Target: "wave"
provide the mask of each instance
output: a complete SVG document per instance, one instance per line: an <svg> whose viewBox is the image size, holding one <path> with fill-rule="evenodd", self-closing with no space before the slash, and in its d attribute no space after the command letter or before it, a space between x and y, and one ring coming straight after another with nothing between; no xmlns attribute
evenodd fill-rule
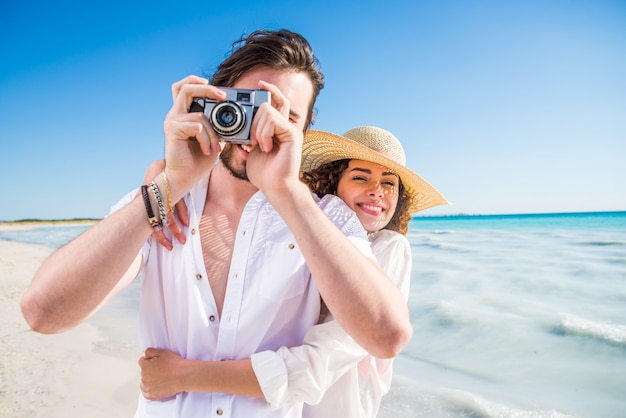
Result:
<svg viewBox="0 0 626 418"><path fill-rule="evenodd" d="M532 410L522 409L485 400L473 394L456 390L448 390L446 391L439 391L446 401L448 408L452 409L454 407L459 416L465 417L498 418L567 418L572 417L554 410Z"/></svg>
<svg viewBox="0 0 626 418"><path fill-rule="evenodd" d="M394 384L389 394L384 397L378 417L382 418L395 417L409 417L422 416L432 418L560 418L573 418L573 416L562 413L555 410L527 409L502 404L489 401L473 393L455 389L441 388L416 387L405 381L394 378Z"/></svg>
<svg viewBox="0 0 626 418"><path fill-rule="evenodd" d="M626 326L591 321L563 313L560 322L553 330L556 334L576 336L592 338L599 341L626 348Z"/></svg>
<svg viewBox="0 0 626 418"><path fill-rule="evenodd" d="M424 239L418 239L409 237L410 244L412 248L416 249L437 250L443 250L447 252L463 254L474 253L475 249L465 245L461 244L453 243L446 241L441 241L433 239L428 238Z"/></svg>
<svg viewBox="0 0 626 418"><path fill-rule="evenodd" d="M582 242L578 243L579 245L586 246L596 246L600 247L609 246L617 246L626 245L626 242L620 241L590 241L586 242Z"/></svg>
<svg viewBox="0 0 626 418"><path fill-rule="evenodd" d="M58 248L70 241L83 232L88 229L91 225L60 225L56 226L52 226L36 227L32 229L16 230L0 231L0 240L25 243L30 244L42 245L54 249Z"/></svg>

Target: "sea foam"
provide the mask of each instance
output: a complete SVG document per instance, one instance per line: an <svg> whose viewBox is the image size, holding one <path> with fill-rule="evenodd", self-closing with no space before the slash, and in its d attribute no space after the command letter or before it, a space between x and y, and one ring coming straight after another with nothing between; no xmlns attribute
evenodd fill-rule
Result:
<svg viewBox="0 0 626 418"><path fill-rule="evenodd" d="M626 326L607 323L598 322L576 317L568 314L563 314L560 322L555 328L555 332L565 335L588 337L604 342L621 346L626 348Z"/></svg>

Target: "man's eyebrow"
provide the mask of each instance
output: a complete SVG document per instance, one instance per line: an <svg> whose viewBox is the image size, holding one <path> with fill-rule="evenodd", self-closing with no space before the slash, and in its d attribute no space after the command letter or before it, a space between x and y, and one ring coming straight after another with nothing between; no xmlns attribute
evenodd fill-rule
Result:
<svg viewBox="0 0 626 418"><path fill-rule="evenodd" d="M291 108L289 112L289 113L291 117L297 121L298 120L301 118L301 115L293 110Z"/></svg>

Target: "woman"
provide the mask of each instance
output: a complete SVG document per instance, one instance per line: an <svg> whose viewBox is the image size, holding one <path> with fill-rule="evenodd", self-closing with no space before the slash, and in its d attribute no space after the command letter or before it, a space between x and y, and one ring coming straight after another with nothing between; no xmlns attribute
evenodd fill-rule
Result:
<svg viewBox="0 0 626 418"><path fill-rule="evenodd" d="M194 390L225 392L248 396L264 397L271 405L278 407L290 402L305 402L303 416L316 417L338 416L355 417L375 417L383 395L388 392L391 382L392 360L378 359L369 355L347 335L329 313L324 313L318 325L309 330L300 347L282 347L275 351L266 351L254 354L250 359L217 362L212 369L203 368L208 363L182 359L178 355L164 350L148 349L139 363L142 369L142 392L148 399L159 399L179 393ZM411 267L410 245L405 236L412 213L447 202L431 185L405 166L405 153L400 143L390 132L374 127L358 127L341 136L321 131L310 131L306 134L303 150L303 179L320 198L328 194L337 194L355 212L368 234L374 254L379 264L407 298L409 290ZM219 376L227 376L230 383L225 383Z"/></svg>

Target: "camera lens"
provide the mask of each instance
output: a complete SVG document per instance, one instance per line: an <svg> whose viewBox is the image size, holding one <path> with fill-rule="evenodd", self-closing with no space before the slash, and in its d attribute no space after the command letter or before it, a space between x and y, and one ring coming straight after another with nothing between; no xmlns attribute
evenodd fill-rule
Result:
<svg viewBox="0 0 626 418"><path fill-rule="evenodd" d="M231 101L225 101L219 103L213 108L209 119L215 131L222 136L232 136L238 134L245 125L245 113L239 104Z"/></svg>

